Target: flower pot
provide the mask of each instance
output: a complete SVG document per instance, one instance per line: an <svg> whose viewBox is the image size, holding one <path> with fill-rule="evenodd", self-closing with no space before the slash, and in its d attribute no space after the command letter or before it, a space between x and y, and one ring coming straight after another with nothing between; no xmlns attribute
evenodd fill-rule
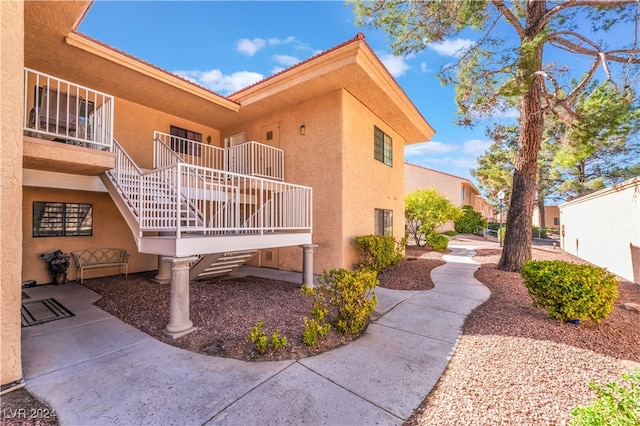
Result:
<svg viewBox="0 0 640 426"><path fill-rule="evenodd" d="M66 283L67 275L66 273L64 274L53 275L53 280L54 284L59 285L65 284Z"/></svg>

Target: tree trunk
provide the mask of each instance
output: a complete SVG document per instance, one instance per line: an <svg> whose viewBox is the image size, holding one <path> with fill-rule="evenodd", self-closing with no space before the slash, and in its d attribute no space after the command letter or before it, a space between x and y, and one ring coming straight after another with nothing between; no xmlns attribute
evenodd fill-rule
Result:
<svg viewBox="0 0 640 426"><path fill-rule="evenodd" d="M538 207L539 216L538 214L539 221L538 226L542 229L546 228L545 205L545 200L543 196L539 193L537 198L538 202L537 209Z"/></svg>
<svg viewBox="0 0 640 426"><path fill-rule="evenodd" d="M532 225L533 210L536 192L537 162L542 139L544 123L541 103L542 95L543 75L533 74L541 69L542 59L542 42L535 49L533 53L527 53L521 48L521 56L528 55L521 61L520 80L529 84L520 101L520 130L515 162L511 199L508 211L506 233L501 258L496 269L500 270L518 272L526 261L531 259ZM526 36L522 43L531 42L538 34L534 29L544 15L546 8L546 1L529 1L527 5L526 20Z"/></svg>

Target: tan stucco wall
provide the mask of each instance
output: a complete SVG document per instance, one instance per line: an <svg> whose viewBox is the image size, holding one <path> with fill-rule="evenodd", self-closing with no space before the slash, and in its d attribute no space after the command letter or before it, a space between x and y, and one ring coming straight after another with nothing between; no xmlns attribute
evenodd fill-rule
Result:
<svg viewBox="0 0 640 426"><path fill-rule="evenodd" d="M456 206L461 207L469 203L462 200L461 193L462 184L460 179L452 176L427 169L408 164L405 164L404 170L405 176L405 194L417 189L421 189L434 188L452 202Z"/></svg>
<svg viewBox="0 0 640 426"><path fill-rule="evenodd" d="M341 242L342 205L340 200L342 165L341 142L342 134L341 99L340 92L334 92L310 101L267 116L256 122L249 123L243 127L237 127L226 131L224 136L246 131L248 140L264 141L260 134L260 128L279 122L279 140L273 142L284 150L285 166L285 182L313 187L313 242L319 245L314 252L314 273L320 273L324 269L338 268L343 266ZM302 271L302 249L298 247L285 247L279 249L279 269ZM305 135L300 134L300 125L305 125Z"/></svg>
<svg viewBox="0 0 640 426"><path fill-rule="evenodd" d="M344 254L343 267L352 268L361 259L355 244L355 237L374 234L374 212L376 208L393 210L393 229L394 237L401 238L405 235L404 218L404 139L384 122L374 115L371 111L345 91L342 96L344 108L344 129L343 184L342 207L343 215L342 238L342 249ZM374 125L392 138L392 168L374 158Z"/></svg>
<svg viewBox="0 0 640 426"><path fill-rule="evenodd" d="M24 265L23 280L36 280L37 284L51 283L51 278L44 261L40 258L40 254L58 249L68 252L90 248L112 247L126 249L131 256L129 260L129 272L136 272L157 270L157 256L138 253L132 233L108 193L35 187L24 187L24 196L22 204L23 212L23 247L22 264ZM88 203L93 205L93 236L64 237L43 237L33 238L32 231L33 209L32 205L34 201L42 201L80 203ZM85 277L89 278L114 274L119 271L106 269L85 272ZM76 275L76 269L73 261L68 273L68 279L74 279Z"/></svg>
<svg viewBox="0 0 640 426"><path fill-rule="evenodd" d="M0 230L2 241L0 252L0 268L1 290L0 307L1 355L0 360L1 382L2 386L22 378L21 358L21 322L20 318L21 296L22 218L16 211L16 207L20 206L22 195L22 119L24 48L23 35L23 1L0 1L0 67L1 71L0 86L0 123L1 133L0 157L1 161Z"/></svg>
<svg viewBox="0 0 640 426"><path fill-rule="evenodd" d="M410 164L404 164L404 171L405 184L404 191L405 195L414 190L432 188L438 191L458 207L469 205L473 207L475 211L482 213L481 200L478 196L477 190L467 181L461 178ZM448 222L436 230L442 232L453 230L454 226L453 222ZM462 195L462 189L464 189L464 199Z"/></svg>
<svg viewBox="0 0 640 426"><path fill-rule="evenodd" d="M606 189L559 206L561 221L562 248L566 251L640 285L640 178L635 178L617 187Z"/></svg>
<svg viewBox="0 0 640 426"><path fill-rule="evenodd" d="M560 229L560 225L554 225L554 218L560 219L560 211L557 205L551 206L545 206L544 210L545 212L545 228L551 228ZM539 226L539 210L536 208L534 208L532 219L533 226Z"/></svg>
<svg viewBox="0 0 640 426"><path fill-rule="evenodd" d="M211 136L211 145L221 146L220 134L218 130L196 123L187 119L178 117L134 103L116 97L114 111L114 134L117 141L140 167L147 169L153 168L153 139L154 131L159 131L168 134L172 125L202 134L202 142L206 144L208 136Z"/></svg>

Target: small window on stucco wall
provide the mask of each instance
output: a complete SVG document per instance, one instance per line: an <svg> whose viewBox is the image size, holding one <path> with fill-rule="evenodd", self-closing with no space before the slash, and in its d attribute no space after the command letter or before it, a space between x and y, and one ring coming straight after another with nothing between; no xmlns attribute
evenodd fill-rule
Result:
<svg viewBox="0 0 640 426"><path fill-rule="evenodd" d="M45 202L35 201L33 204L33 237L75 236L92 236L92 225L93 211L92 204Z"/></svg>
<svg viewBox="0 0 640 426"><path fill-rule="evenodd" d="M386 209L374 209L374 234L376 235L393 236L393 211Z"/></svg>
<svg viewBox="0 0 640 426"><path fill-rule="evenodd" d="M389 166L392 166L392 138L386 134L381 130L374 125L374 158L379 161Z"/></svg>

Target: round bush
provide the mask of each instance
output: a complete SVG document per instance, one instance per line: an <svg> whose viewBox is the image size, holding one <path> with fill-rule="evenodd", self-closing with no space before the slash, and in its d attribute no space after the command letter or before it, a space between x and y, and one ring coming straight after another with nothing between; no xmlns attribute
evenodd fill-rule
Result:
<svg viewBox="0 0 640 426"><path fill-rule="evenodd" d="M428 245L434 250L439 251L443 251L447 250L449 241L447 236L437 233L432 233L426 236L426 240Z"/></svg>
<svg viewBox="0 0 640 426"><path fill-rule="evenodd" d="M521 273L529 294L533 300L533 307L546 307L549 317L566 321L578 319L590 319L598 323L607 316L613 308L614 302L618 295L617 288L617 281L614 275L604 269L589 265L581 265L559 261L526 261L523 267Z"/></svg>

